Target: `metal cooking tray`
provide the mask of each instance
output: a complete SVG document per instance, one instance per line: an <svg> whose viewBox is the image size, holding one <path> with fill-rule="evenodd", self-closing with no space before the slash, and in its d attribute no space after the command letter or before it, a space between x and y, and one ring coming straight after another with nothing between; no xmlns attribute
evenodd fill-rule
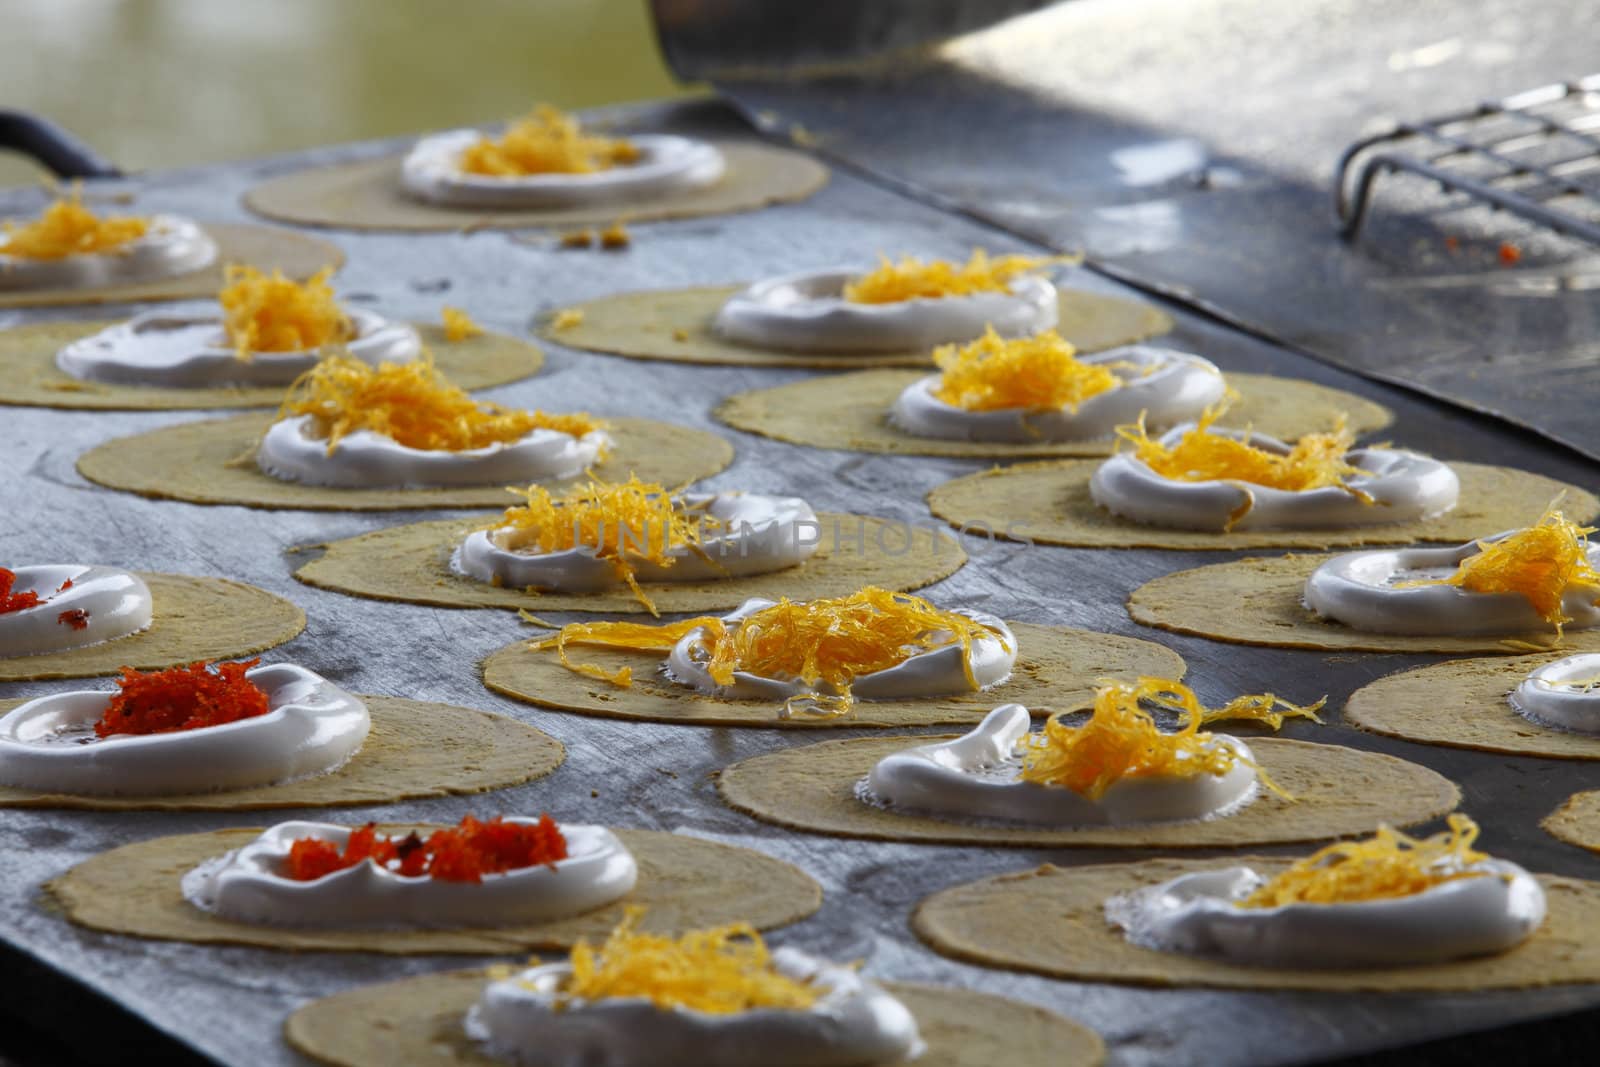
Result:
<svg viewBox="0 0 1600 1067"><path fill-rule="evenodd" d="M1046 1005L1098 1029L1118 1064L1284 1064L1352 1055L1600 1006L1600 989L1583 987L1467 996L1360 996L1139 989L1052 981L957 964L922 948L905 926L909 908L932 891L999 871L1130 858L1138 853L933 847L854 842L777 830L721 806L707 776L735 759L817 739L759 730L720 730L610 721L547 713L489 695L478 681L475 661L523 633L513 615L362 601L298 585L285 547L343 537L424 516L252 511L150 501L89 486L73 470L74 457L97 442L197 415L0 409L0 485L10 506L0 523L7 559L77 558L236 577L297 600L310 616L308 632L268 657L297 660L357 692L396 693L493 709L537 725L568 745L569 762L546 780L482 798L451 798L334 813L333 817L454 821L467 812L550 810L564 817L696 834L749 845L799 864L823 881L827 896L820 914L773 937L840 959L862 958L879 975L988 990ZM133 840L227 826L260 825L274 815L0 812L7 861L0 873L0 1010L48 1028L76 1054L96 1062L124 1062L135 1047L182 1063L199 1059L244 1066L298 1064L278 1036L283 1017L308 999L366 983L475 963L469 959L278 953L136 940L80 931L40 904L36 887L90 855ZM1002 229L842 170L821 194L802 204L740 216L634 227L635 245L623 254L576 253L491 232L426 236L330 232L349 254L340 291L388 314L431 320L448 301L495 330L521 331L538 312L619 290L719 283L908 248L948 258L979 244L998 252L1039 250ZM1081 626L1165 641L1188 658L1192 680L1206 700L1269 688L1302 699L1326 692L1334 709L1360 684L1432 657L1327 655L1248 648L1155 634L1130 624L1121 603L1141 581L1226 554L1088 551L997 545L929 592L936 600L975 605L1010 618ZM1370 381L1175 306L1177 345L1208 353L1226 368L1305 377L1376 398L1397 410L1394 439L1453 459L1512 464L1566 480L1590 480L1593 467L1527 433ZM1402 755L1461 781L1490 848L1534 869L1600 878L1600 861L1541 833L1537 820L1593 778L1588 764L1507 758L1385 740L1341 727L1292 726L1285 733ZM544 374L489 394L501 402L665 418L716 430L710 411L726 393L798 379L800 372L633 362L552 347ZM734 466L709 485L800 493L820 508L855 508L925 522L924 492L985 462L811 451L727 431L739 449ZM143 210L180 210L208 220L243 220L238 196L257 180L292 169L398 151L401 141L345 146L239 164L153 174L128 182ZM720 136L750 136L726 108L707 104L615 112L625 124ZM1585 1023L1543 1021L1517 1051L1549 1050ZM124 314L117 309L0 313L0 325ZM8 698L84 687L70 682L4 686ZM1088 271L1071 271L1070 282L1117 293L1129 290ZM0 197L0 215L37 206L27 193Z"/></svg>

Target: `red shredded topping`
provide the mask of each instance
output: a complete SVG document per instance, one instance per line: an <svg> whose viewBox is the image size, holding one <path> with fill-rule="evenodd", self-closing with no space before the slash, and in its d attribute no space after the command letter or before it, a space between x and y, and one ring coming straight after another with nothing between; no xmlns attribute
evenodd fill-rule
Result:
<svg viewBox="0 0 1600 1067"><path fill-rule="evenodd" d="M311 837L298 839L292 843L283 874L294 881L311 881L369 860L407 877L426 876L446 881L479 883L486 874L554 864L568 855L566 840L554 820L544 813L536 824L510 823L497 816L483 822L468 814L457 827L437 830L424 839L414 832L404 837L384 837L369 823L352 832L343 851L329 841Z"/></svg>
<svg viewBox="0 0 1600 1067"><path fill-rule="evenodd" d="M1501 262L1508 265L1517 263L1521 258L1522 254L1520 249L1516 246L1508 242L1502 242L1499 247L1498 252L1499 258Z"/></svg>
<svg viewBox="0 0 1600 1067"><path fill-rule="evenodd" d="M16 579L15 572L0 567L0 614L18 611L38 606L47 601L31 591L15 594L10 593ZM73 579L67 578L55 591L54 595L58 595L73 587ZM87 625L86 621L81 624L74 622L69 623L76 629L81 629ZM78 612L85 620L88 613ZM67 623L68 619L60 618L60 622ZM64 611L63 616L70 613Z"/></svg>
<svg viewBox="0 0 1600 1067"><path fill-rule="evenodd" d="M97 735L165 733L216 726L269 713L270 705L266 693L245 677L245 672L260 663L259 658L243 662L223 663L201 663L162 671L141 672L125 666L117 682L119 688L95 728Z"/></svg>
<svg viewBox="0 0 1600 1067"><path fill-rule="evenodd" d="M89 623L90 613L83 609L69 609L59 613L57 617L60 624L67 625L76 630L86 629Z"/></svg>
<svg viewBox="0 0 1600 1067"><path fill-rule="evenodd" d="M37 606L44 602L37 594L30 591L15 594L11 592L16 579L15 573L0 566L0 613L7 613L19 611Z"/></svg>

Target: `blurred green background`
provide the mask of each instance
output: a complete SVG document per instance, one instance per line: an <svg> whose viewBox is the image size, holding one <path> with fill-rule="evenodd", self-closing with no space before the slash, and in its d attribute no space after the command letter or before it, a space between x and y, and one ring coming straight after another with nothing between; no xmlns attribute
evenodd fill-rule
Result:
<svg viewBox="0 0 1600 1067"><path fill-rule="evenodd" d="M645 0L0 0L0 107L29 109L53 118L126 169L146 169L235 159L338 142L512 117L540 100L570 108L682 94L658 54ZM0 185L34 182L40 172L19 157L0 151Z"/></svg>

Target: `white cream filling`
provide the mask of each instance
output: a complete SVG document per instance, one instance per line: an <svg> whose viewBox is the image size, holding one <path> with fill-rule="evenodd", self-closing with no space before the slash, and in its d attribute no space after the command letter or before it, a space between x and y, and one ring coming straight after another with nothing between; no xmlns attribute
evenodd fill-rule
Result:
<svg viewBox="0 0 1600 1067"><path fill-rule="evenodd" d="M681 498L692 523L713 519L696 551L688 546L670 547L664 554L674 562L665 566L628 553L637 580L642 583L706 581L766 573L800 565L817 551L819 527L815 513L804 500L733 492L690 494ZM594 545L544 553L502 547L512 531L501 528L472 532L457 549L452 560L453 570L475 579L512 588L536 588L578 593L597 592L623 583L614 560L597 557ZM662 529L646 529L637 543L624 536L622 545L639 551L659 546L668 533Z"/></svg>
<svg viewBox="0 0 1600 1067"><path fill-rule="evenodd" d="M1371 496L1370 504L1337 486L1294 492L1236 480L1185 481L1163 477L1129 451L1120 451L1098 467L1090 481L1090 493L1095 502L1117 516L1147 525L1204 531L1280 529L1326 529L1408 522L1436 517L1455 507L1459 493L1459 478L1448 465L1417 453L1380 448L1351 449L1346 461L1367 473L1351 477L1346 484ZM1292 450L1285 442L1254 432L1248 442L1268 452L1284 455ZM1195 427L1191 424L1172 429L1159 440L1170 447ZM1213 429L1214 433L1241 441L1247 436L1244 431Z"/></svg>
<svg viewBox="0 0 1600 1067"><path fill-rule="evenodd" d="M962 646L957 642L912 655L893 667L859 675L849 683L854 698L865 700L886 700L954 695L974 691L968 681ZM797 678L771 678L736 670L731 685L719 685L705 669L710 656L704 644L706 633L703 628L689 632L673 648L664 667L666 676L675 683L726 699L774 700L782 702L799 695L838 695L825 681L814 688ZM981 612L963 610L958 612L992 629L995 635L974 638L970 647L970 670L979 690L991 688L1009 678L1017 653L1016 638L1007 625L996 616ZM731 629L745 618L776 602L754 597L722 619Z"/></svg>
<svg viewBox="0 0 1600 1067"><path fill-rule="evenodd" d="M507 177L467 173L461 169L461 156L483 136L478 130L462 129L426 137L417 143L402 162L401 183L405 193L428 202L452 206L486 208L560 208L655 200L710 186L722 179L726 165L722 153L710 143L674 135L639 135L628 138L640 150L637 161L590 173L554 173Z"/></svg>
<svg viewBox="0 0 1600 1067"><path fill-rule="evenodd" d="M925 1051L915 1020L902 1002L849 967L831 964L787 946L772 953L773 968L788 977L813 984L825 992L806 1010L755 1009L723 1015L681 1008L662 1009L645 998L564 1001L559 992L571 975L571 964L561 963L535 967L509 979L490 981L464 1021L467 1034L498 1059L541 1067L749 1067L849 1067L910 1061Z"/></svg>
<svg viewBox="0 0 1600 1067"><path fill-rule="evenodd" d="M859 270L836 268L788 275L760 281L728 299L713 321L713 332L725 339L759 348L784 351L840 354L921 351L941 344L973 341L991 325L1002 337L1030 336L1056 326L1059 310L1056 286L1047 278L1027 274L1012 280L1008 291L910 300L877 304L848 301L843 296L844 287L861 275Z"/></svg>
<svg viewBox="0 0 1600 1067"><path fill-rule="evenodd" d="M1545 917L1546 897L1538 881L1516 864L1490 859L1468 867L1485 875L1446 882L1408 897L1334 904L1294 904L1265 908L1242 908L1235 905L1266 881L1249 867L1235 867L1186 875L1161 884L1110 897L1105 904L1105 918L1133 943L1152 949L1208 957L1239 964L1290 969L1348 969L1424 965L1509 951L1533 934Z"/></svg>
<svg viewBox="0 0 1600 1067"><path fill-rule="evenodd" d="M1585 653L1566 657L1544 665L1530 672L1508 696L1509 703L1519 714L1537 724L1585 734L1600 734L1600 677L1600 654Z"/></svg>
<svg viewBox="0 0 1600 1067"><path fill-rule="evenodd" d="M589 825L560 825L569 855L556 863L487 874L477 883L440 880L425 876L405 876L369 860L311 881L297 881L282 874L293 842L302 838L317 838L344 849L353 829L335 824L293 821L272 826L247 845L195 867L182 877L183 896L200 909L234 921L301 927L481 927L546 921L579 915L611 903L631 892L637 881L636 859L608 828ZM536 824L537 818L507 817L507 823Z"/></svg>
<svg viewBox="0 0 1600 1067"><path fill-rule="evenodd" d="M153 619L152 595L143 580L128 572L111 567L65 564L16 567L12 594L34 592L43 602L35 607L0 614L0 658L4 658L60 652L118 639L148 629ZM82 611L83 628L78 629L61 619L63 612ZM67 590L56 592L68 579L73 583Z"/></svg>
<svg viewBox="0 0 1600 1067"><path fill-rule="evenodd" d="M1084 364L1107 365L1119 382L1111 389L1085 399L1074 409L1005 408L986 411L969 411L938 399L934 394L942 379L935 374L908 385L895 402L888 416L892 425L914 436L943 439L1021 443L1092 440L1111 437L1118 426L1136 421L1144 413L1149 427L1158 429L1197 416L1225 395L1226 386L1220 369L1200 356L1147 345L1135 345L1081 357Z"/></svg>
<svg viewBox="0 0 1600 1067"><path fill-rule="evenodd" d="M55 793L132 796L208 792L265 785L327 773L339 768L359 750L370 729L369 713L362 702L313 672L289 663L251 668L245 676L267 694L271 710L266 714L225 724L167 733L97 737L93 729L114 696L108 691L75 691L34 699L0 718L0 785Z"/></svg>
<svg viewBox="0 0 1600 1067"><path fill-rule="evenodd" d="M254 353L249 360L241 360L226 338L220 309L185 316L165 311L148 312L66 345L56 354L56 367L74 378L120 384L185 388L288 385L319 362L322 350ZM392 322L365 310L346 310L356 335L340 346L352 356L373 365L383 362L400 363L412 361L421 353L421 338L409 324Z"/></svg>
<svg viewBox="0 0 1600 1067"><path fill-rule="evenodd" d="M362 430L344 436L330 455L325 438L315 436L315 417L308 415L287 417L272 424L257 448L256 463L263 472L279 479L314 485L356 488L382 488L468 486L554 481L576 477L597 461L610 438L604 431L594 430L580 437L546 428L535 429L517 441L461 451L412 449L374 431Z"/></svg>
<svg viewBox="0 0 1600 1067"><path fill-rule="evenodd" d="M53 288L84 289L143 283L190 273L211 265L218 255L215 241L195 222L179 216L161 214L152 217L146 234L118 248L103 252L75 254L55 259L38 259L0 254L0 291Z"/></svg>
<svg viewBox="0 0 1600 1067"><path fill-rule="evenodd" d="M1022 781L1019 747L1032 727L1027 707L1009 703L992 710L978 726L960 738L911 748L884 758L875 765L858 792L863 800L898 810L955 819L994 819L1049 826L1123 825L1204 819L1232 813L1256 795L1257 777L1247 745L1232 736L1217 735L1215 743L1228 745L1241 757L1225 775L1202 774L1184 778L1126 778L1111 785L1097 801L1067 788Z"/></svg>
<svg viewBox="0 0 1600 1067"><path fill-rule="evenodd" d="M1519 593L1477 593L1451 585L1400 586L1406 582L1450 577L1461 561L1480 552L1477 542L1452 547L1365 551L1339 555L1318 567L1307 579L1303 601L1316 614L1366 632L1426 635L1518 634L1554 630ZM1569 588L1563 598L1563 612L1571 619L1566 628L1583 630L1600 624L1600 607L1593 589ZM1589 547L1590 562L1600 566L1600 544ZM1494 541L1509 535L1502 533L1485 540Z"/></svg>

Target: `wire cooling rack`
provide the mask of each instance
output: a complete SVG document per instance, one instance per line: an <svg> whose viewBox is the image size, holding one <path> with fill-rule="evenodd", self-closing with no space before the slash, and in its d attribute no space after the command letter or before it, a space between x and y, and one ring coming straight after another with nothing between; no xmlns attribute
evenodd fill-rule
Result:
<svg viewBox="0 0 1600 1067"><path fill-rule="evenodd" d="M1600 245L1600 73L1577 81L1546 86L1454 114L1400 124L1390 131L1354 143L1341 155L1334 186L1335 208L1342 236L1353 240L1370 212L1376 179L1385 174L1407 174L1432 181L1449 193L1456 193L1578 239Z"/></svg>

